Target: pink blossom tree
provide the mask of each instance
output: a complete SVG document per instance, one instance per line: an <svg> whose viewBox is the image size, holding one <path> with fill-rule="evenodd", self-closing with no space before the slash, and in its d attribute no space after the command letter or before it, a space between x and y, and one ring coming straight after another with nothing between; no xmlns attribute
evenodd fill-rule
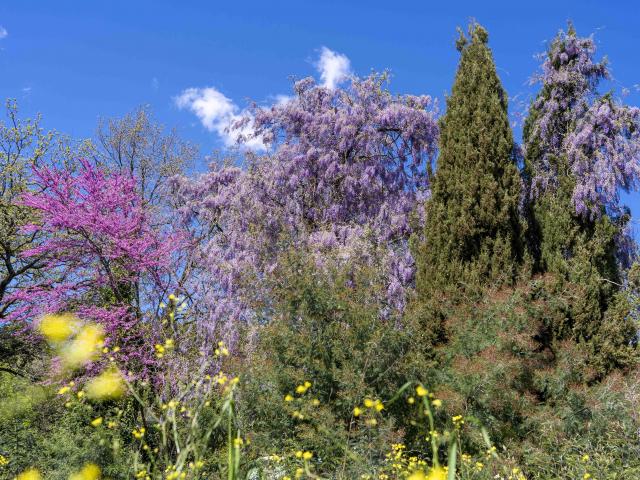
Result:
<svg viewBox="0 0 640 480"><path fill-rule="evenodd" d="M105 330L107 346L117 344L120 348L119 356L126 362L133 362L143 369L153 361L152 347L141 347L146 302L142 292L142 284L148 283L162 287L162 279L169 267L172 254L180 246L180 236L170 232L162 232L155 228L136 188L136 179L126 174L110 173L82 160L76 174L64 168L35 167L34 176L39 190L22 196L22 204L32 208L37 213L38 221L26 227L27 231L41 233L46 240L23 254L43 258L47 269L53 274L43 281L17 291L14 296L21 306L12 313L12 320L29 324L45 313L72 311L82 319L99 322Z"/></svg>

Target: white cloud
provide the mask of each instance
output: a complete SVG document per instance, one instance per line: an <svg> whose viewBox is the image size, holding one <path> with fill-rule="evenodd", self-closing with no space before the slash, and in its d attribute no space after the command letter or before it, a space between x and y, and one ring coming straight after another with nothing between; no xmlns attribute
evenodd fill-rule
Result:
<svg viewBox="0 0 640 480"><path fill-rule="evenodd" d="M187 109L195 115L206 129L217 134L228 148L235 145L239 136L245 137L243 147L254 150L263 150L267 148L261 138L253 138L245 139L252 133L253 119L249 112L241 109L230 99L214 87L205 87L201 88L187 88L174 98L174 102L179 109ZM320 51L320 57L315 64L323 86L333 89L352 75L350 60L345 55L333 51L323 46ZM271 97L274 105L281 106L293 100L291 96L279 94ZM230 130L231 125L244 118L250 119L244 126Z"/></svg>
<svg viewBox="0 0 640 480"><path fill-rule="evenodd" d="M227 147L235 146L238 136L247 136L251 131L251 121L242 128L229 131L231 125L245 116L250 115L245 111L241 112L238 106L230 99L213 87L189 88L173 99L178 108L188 110L195 114L206 129L217 134L223 141ZM251 138L243 143L244 147L255 150L264 150L266 147L260 138Z"/></svg>
<svg viewBox="0 0 640 480"><path fill-rule="evenodd" d="M159 81L157 77L153 77L151 81L151 89L155 92L157 92L159 90L160 84L159 86Z"/></svg>
<svg viewBox="0 0 640 480"><path fill-rule="evenodd" d="M282 94L278 94L273 97L275 105L280 106L284 105L291 101L295 97L291 96Z"/></svg>
<svg viewBox="0 0 640 480"><path fill-rule="evenodd" d="M7 37L8 36L8 32L5 27L0 26L0 39L3 39Z"/></svg>
<svg viewBox="0 0 640 480"><path fill-rule="evenodd" d="M335 52L324 46L320 50L320 56L315 66L320 74L323 86L333 89L340 83L348 78L352 74L350 60L343 54Z"/></svg>

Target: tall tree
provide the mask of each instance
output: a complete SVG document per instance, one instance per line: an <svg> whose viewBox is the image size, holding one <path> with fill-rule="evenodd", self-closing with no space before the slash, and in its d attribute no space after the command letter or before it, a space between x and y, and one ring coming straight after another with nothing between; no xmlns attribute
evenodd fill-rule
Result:
<svg viewBox="0 0 640 480"><path fill-rule="evenodd" d="M149 204L156 205L166 200L164 185L171 176L184 173L184 170L192 165L198 153L196 146L181 139L174 129L168 131L156 121L148 107L142 106L120 118L100 119L91 153L99 163L103 163L121 173L127 172L136 179L137 187L144 201Z"/></svg>
<svg viewBox="0 0 640 480"><path fill-rule="evenodd" d="M497 75L488 40L487 31L477 23L471 23L468 38L461 31L457 46L461 57L451 94L447 99L447 110L441 121L440 152L430 200L427 204L424 240L417 252L417 291L426 295L436 287L487 280L503 283L513 279L522 255L519 210L521 183L514 153L514 143L507 113L507 96Z"/></svg>
<svg viewBox="0 0 640 480"><path fill-rule="evenodd" d="M7 323L7 319L20 305L19 300L14 297L14 293L45 278L50 274L42 257L36 255L28 257L23 256L24 252L41 244L44 238L43 232L25 232L22 227L36 220L36 214L31 207L19 204L19 198L24 194L37 188L35 184L32 172L33 167L44 164L66 163L72 150L67 139L54 132L44 132L40 124L40 116L30 119L22 119L16 100L6 99L6 118L0 121L0 370L27 376L36 376L41 369L33 362L41 353L17 334L14 326Z"/></svg>
<svg viewBox="0 0 640 480"><path fill-rule="evenodd" d="M525 175L529 191L529 215L532 246L538 271L552 274L558 292L579 286L578 295L568 303L565 314L551 325L550 337L569 338L586 343L593 350L590 361L599 373L629 361L630 343L635 337L635 329L628 315L628 306L620 291L624 267L632 255L633 244L625 229L630 216L620 201L619 192L636 186L640 177L640 109L623 105L610 93L603 95L596 90L600 81L610 77L606 62L595 60L595 44L592 38L579 37L571 26L566 34L562 30L550 45L537 79L542 88L532 105L524 127Z"/></svg>
<svg viewBox="0 0 640 480"><path fill-rule="evenodd" d="M175 232L166 232L153 223L134 179L126 173L111 173L82 159L76 173L63 168L42 167L33 169L34 180L38 186L37 190L22 195L19 204L33 209L37 216L37 221L24 227L24 232L39 232L44 240L21 253L24 258L39 258L53 275L14 292L10 298L17 301L20 306L11 312L10 319L18 324L30 324L42 314L72 311L82 320L98 321L105 328L107 346L117 345L122 347L118 355L123 360L141 362L135 365L143 369L153 361L153 350L140 348L142 322L145 304L140 297L139 286L145 277L152 283L161 284L173 253L181 244L181 235Z"/></svg>
<svg viewBox="0 0 640 480"><path fill-rule="evenodd" d="M202 250L202 264L209 268L209 281L199 283L209 299L210 325L218 327L228 321L232 332L239 320L246 321L255 316L252 304L269 304L264 279L279 265L279 256L291 246L316 258L319 267L325 268L328 258L346 262L358 257L365 263L381 265L377 270L387 287L381 315L390 315L404 308L405 289L413 280L413 260L408 252L407 241L413 229L411 218L417 204L422 204L429 181L428 168L435 150L438 131L429 96L393 95L385 88L386 76L373 75L362 79L354 78L347 88L328 89L308 77L294 84L295 97L268 109L256 108L252 113L252 138L261 138L271 149L266 156L250 157L246 169L230 166L216 166L196 180L184 178L176 182L174 198L181 201L185 220L202 222L216 227L216 233Z"/></svg>

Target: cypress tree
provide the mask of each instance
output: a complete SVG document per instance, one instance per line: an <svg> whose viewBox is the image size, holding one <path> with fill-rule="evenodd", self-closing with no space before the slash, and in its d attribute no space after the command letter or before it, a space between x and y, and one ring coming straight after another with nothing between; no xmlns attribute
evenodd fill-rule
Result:
<svg viewBox="0 0 640 480"><path fill-rule="evenodd" d="M612 129L601 117L594 119L591 114L600 104L609 107L605 110L613 119L612 124L626 124L626 107L615 104L609 95L599 96L596 89L600 80L608 77L606 62L594 62L595 47L592 38L579 38L571 25L567 33L561 32L550 45L540 78L542 89L532 104L523 131L525 154L524 175L530 195L528 205L529 241L537 273L544 274L551 294L558 297L571 293L562 310L548 326L547 341L551 344L566 339L572 339L587 348L592 380L598 378L614 368L634 363L636 330L630 318L628 297L619 289L624 277L620 260L626 256L624 247L625 227L630 217L614 197L608 205L594 201L587 203L575 194L585 191L585 185L599 185L603 183L599 172L575 173L575 151L586 148L576 142L578 129L585 126L603 138L621 136L615 143L622 144L629 131ZM584 153L589 162L595 162L597 154L590 145ZM613 172L603 175L614 177Z"/></svg>
<svg viewBox="0 0 640 480"><path fill-rule="evenodd" d="M471 23L468 38L461 32L456 45L461 54L460 60L451 94L447 99L447 110L441 122L440 152L432 188L432 195L426 207L426 222L423 242L417 249L417 292L428 297L437 289L481 282L508 283L514 279L522 256L519 208L521 181L514 153L514 143L507 112L507 95L498 77L488 41L487 31L477 23Z"/></svg>

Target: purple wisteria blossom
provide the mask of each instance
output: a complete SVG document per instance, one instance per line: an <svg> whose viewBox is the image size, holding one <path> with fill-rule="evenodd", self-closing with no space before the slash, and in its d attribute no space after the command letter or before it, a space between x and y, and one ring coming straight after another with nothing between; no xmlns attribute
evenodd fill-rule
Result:
<svg viewBox="0 0 640 480"><path fill-rule="evenodd" d="M394 96L384 88L385 76L374 75L363 79L354 79L347 89L329 89L318 85L310 77L294 84L295 96L286 102L267 108L254 107L250 116L233 126L239 130L251 123L254 129L247 139L259 137L271 148L265 156L247 155L245 168L213 165L210 172L195 180L175 178L175 197L182 203L181 211L186 220L198 219L214 226L218 232L202 249L202 256L216 285L205 286L211 307L210 329L220 329L220 321L250 321L255 313L250 306L266 294L262 280L277 267L279 254L289 247L310 253L321 268L329 262L345 263L357 259L380 267L380 275L388 287L387 311L402 310L406 287L412 283L414 266L407 244L415 222L410 221L415 211L420 218L422 202L428 197L429 179L438 136L435 108L429 96Z"/></svg>
<svg viewBox="0 0 640 480"><path fill-rule="evenodd" d="M560 174L558 159L564 158L575 183L572 199L577 214L594 219L605 212L618 216L621 212L619 192L637 187L640 176L640 109L623 105L610 94L600 95L597 88L601 80L610 78L606 63L594 61L596 48L593 38L579 38L571 28L567 33L561 32L553 41L542 65L541 73L534 80L542 85L542 93L533 104L537 114L532 125L532 133L540 150L539 161L532 166L532 194L537 195L549 188L555 188Z"/></svg>

